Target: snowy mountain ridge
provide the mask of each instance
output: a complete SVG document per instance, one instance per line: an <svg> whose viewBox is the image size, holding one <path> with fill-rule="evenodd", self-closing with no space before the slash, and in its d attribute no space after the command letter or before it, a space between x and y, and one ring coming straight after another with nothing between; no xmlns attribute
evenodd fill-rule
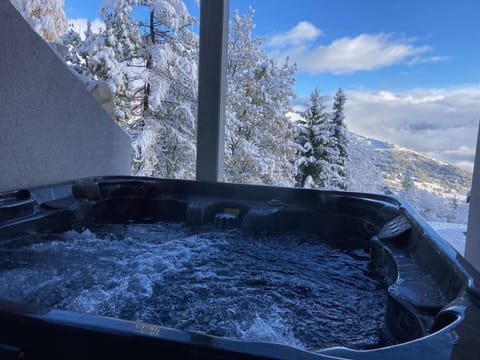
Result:
<svg viewBox="0 0 480 360"><path fill-rule="evenodd" d="M416 188L428 191L447 199L455 197L460 201L464 201L466 195L470 189L472 174L446 161L437 159L430 155L395 144L391 144L374 139L370 139L356 134L351 133L351 137L357 141L363 141L369 143L375 154L374 164L381 174L389 191L397 193L402 190L404 180L409 175Z"/></svg>

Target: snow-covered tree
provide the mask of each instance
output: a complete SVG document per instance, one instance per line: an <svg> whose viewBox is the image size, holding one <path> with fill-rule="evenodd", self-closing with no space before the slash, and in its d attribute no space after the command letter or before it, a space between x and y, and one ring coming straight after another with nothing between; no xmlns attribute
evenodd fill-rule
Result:
<svg viewBox="0 0 480 360"><path fill-rule="evenodd" d="M225 158L225 180L231 182L272 184L290 186L293 180L291 175L294 171L292 161L294 157L293 128L286 114L290 109L290 98L294 95L293 90L295 66L291 66L287 62L280 64L270 58L261 47L262 39L252 37L254 12L251 8L248 14L241 16L235 12L230 26L227 73L228 77Z"/></svg>
<svg viewBox="0 0 480 360"><path fill-rule="evenodd" d="M105 30L97 34L87 31L84 41L72 31L64 38L71 51L68 61L77 71L93 78L106 80L114 94L116 120L131 134L134 153L132 168L134 174L153 176L190 178L194 177L197 82L198 37L190 28L197 21L188 12L184 3L179 0L113 0L105 3L101 10L102 19L105 23ZM136 8L135 17L131 14Z"/></svg>
<svg viewBox="0 0 480 360"><path fill-rule="evenodd" d="M345 190L347 189L347 181L345 171L345 167L348 157L348 144L349 138L347 129L344 120L345 119L344 112L346 97L342 89L339 89L334 96L333 111L331 120L334 128L333 135L335 140L336 156L332 158L333 162L335 166L334 170L336 177L331 178L331 182L329 185Z"/></svg>
<svg viewBox="0 0 480 360"><path fill-rule="evenodd" d="M146 11L148 19L138 22L143 35L141 55L143 63L142 80L137 92L141 97L141 107L143 121L134 142L136 154L143 154L135 159L135 173L153 176L193 178L195 166L195 147L197 83L198 75L198 37L190 28L197 20L190 15L184 3L179 0L138 0L136 5ZM147 157L152 157L147 163L157 164L148 171L142 164ZM146 144L148 139L155 139L149 148L140 148L138 144Z"/></svg>
<svg viewBox="0 0 480 360"><path fill-rule="evenodd" d="M325 174L328 170L327 165L322 161L322 157L325 147L330 140L331 134L323 130L328 130L325 125L328 123L328 118L322 98L318 89L315 89L311 94L308 108L306 112L297 123L295 140L297 152L296 161L297 171L296 178L296 186L301 187L319 187L326 186L326 179Z"/></svg>
<svg viewBox="0 0 480 360"><path fill-rule="evenodd" d="M105 3L100 12L106 28L99 33L94 33L91 29L90 22L83 38L72 29L62 38L69 51L66 61L71 66L79 73L90 79L106 81L114 96L115 112L115 118L123 126L128 129L138 118L138 114L135 110L138 106L136 86L141 78L141 71L137 71L141 66L141 52L142 40L136 20L131 16L132 8L127 0L117 0Z"/></svg>
<svg viewBox="0 0 480 360"><path fill-rule="evenodd" d="M405 172L404 176L401 183L402 189L403 192L407 192L415 189L415 184L412 177L412 172L410 168L407 168Z"/></svg>
<svg viewBox="0 0 480 360"><path fill-rule="evenodd" d="M457 204L455 195L453 198L453 202L451 199L446 199L439 194L418 188L413 179L412 170L407 168L403 179L402 180L402 188L398 194L398 195L406 200L416 209L418 213L428 221L436 221L452 223L466 223L468 208L467 204Z"/></svg>
<svg viewBox="0 0 480 360"><path fill-rule="evenodd" d="M318 89L315 89L311 95L308 108L303 117L297 124L296 140L297 150L296 164L297 168L296 181L296 186L303 187L329 187L346 190L348 185L346 177L345 168L347 157L348 133L344 123L343 111L346 98L340 89L335 96L332 114L326 113L322 98Z"/></svg>
<svg viewBox="0 0 480 360"><path fill-rule="evenodd" d="M447 202L440 196L425 190L416 188L415 185L407 190L402 190L398 195L406 200L415 208L418 213L428 221L454 222L456 218L455 213L449 203Z"/></svg>
<svg viewBox="0 0 480 360"><path fill-rule="evenodd" d="M27 21L35 31L47 41L52 42L61 42L61 36L66 33L68 28L66 15L64 11L64 0L11 0L12 3Z"/></svg>
<svg viewBox="0 0 480 360"><path fill-rule="evenodd" d="M131 127L138 119L138 112L134 111L138 108L137 84L142 77L141 72L137 71L142 62L142 39L137 22L131 15L133 9L127 0L118 0L105 3L101 10L102 18L105 24L105 31L101 35L102 47L99 47L96 54L94 54L93 60L97 69L93 69L94 72L103 72L100 76L108 81L111 89L115 95L115 113L117 121L127 127ZM89 50L92 52L96 50L94 46L89 46Z"/></svg>
<svg viewBox="0 0 480 360"><path fill-rule="evenodd" d="M66 38L70 48L69 63L79 72L108 82L115 95L116 117L119 122L131 135L134 152L133 173L138 175L190 178L194 177L196 116L197 109L198 37L190 28L196 21L188 12L184 3L179 0L112 0L103 7L101 12L106 29L97 35L88 30L84 40L77 34L70 32ZM292 181L294 151L292 126L285 114L290 110L290 99L293 95L294 67L287 62L280 64L270 58L261 48L262 40L252 38L253 10L242 18L236 13L232 23L229 43L226 148L226 180L234 182L291 185Z"/></svg>
<svg viewBox="0 0 480 360"><path fill-rule="evenodd" d="M296 161L297 168L296 185L300 187L331 187L340 188L339 184L341 179L339 175L340 167L337 163L339 156L338 144L335 135L335 126L330 115L326 112L322 96L317 88L311 94L308 108L303 117L297 124L296 143L297 156ZM310 181L306 181L308 177Z"/></svg>
<svg viewBox="0 0 480 360"><path fill-rule="evenodd" d="M386 186L382 175L376 167L375 162L376 156L375 151L369 140L351 133L348 145L348 158L345 167L345 172L347 176L349 191L376 193L383 193Z"/></svg>
<svg viewBox="0 0 480 360"><path fill-rule="evenodd" d="M191 30L191 26L198 21L190 15L185 4L179 0L140 0L136 1L137 7L142 7L148 13L148 19L140 21L139 25L142 30L144 42L143 47L143 56L146 68L144 90L143 107L146 114L158 111L160 107L168 106L174 109L178 106L178 97L182 100L189 97L195 98L197 89L198 36ZM173 105L171 104L172 92L175 96Z"/></svg>

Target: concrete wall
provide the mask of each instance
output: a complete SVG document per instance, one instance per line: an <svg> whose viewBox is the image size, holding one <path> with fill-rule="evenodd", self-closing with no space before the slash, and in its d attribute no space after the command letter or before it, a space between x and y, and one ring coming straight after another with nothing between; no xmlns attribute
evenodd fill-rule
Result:
<svg viewBox="0 0 480 360"><path fill-rule="evenodd" d="M47 44L30 27L8 0L0 0L0 191L49 184L82 177L102 175L130 175L130 141L128 135L118 127L87 90L85 86L66 66Z"/></svg>

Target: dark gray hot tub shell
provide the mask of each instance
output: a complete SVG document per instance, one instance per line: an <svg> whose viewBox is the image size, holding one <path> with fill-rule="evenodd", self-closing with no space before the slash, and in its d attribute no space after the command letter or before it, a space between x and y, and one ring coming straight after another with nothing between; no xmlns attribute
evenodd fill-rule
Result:
<svg viewBox="0 0 480 360"><path fill-rule="evenodd" d="M199 182L128 177L103 177L85 179L47 187L14 191L0 194L0 242L25 234L41 232L61 232L94 224L115 223L153 223L161 221L184 221L192 226L213 223L221 227L239 227L248 232L274 232L295 231L312 232L324 235L326 239L336 239L334 246L341 248L363 248L370 252L372 270L383 279L388 289L386 323L399 345L363 351L342 348L331 348L308 352L277 344L244 342L185 332L152 325L52 309L46 309L0 300L0 358L17 358L21 352L27 358L113 358L123 356L136 358L164 356L170 358L237 358L319 359L325 358L360 359L475 359L480 341L480 292L478 272L430 228L407 203L395 197L367 194ZM224 209L235 209L235 215L227 214Z"/></svg>

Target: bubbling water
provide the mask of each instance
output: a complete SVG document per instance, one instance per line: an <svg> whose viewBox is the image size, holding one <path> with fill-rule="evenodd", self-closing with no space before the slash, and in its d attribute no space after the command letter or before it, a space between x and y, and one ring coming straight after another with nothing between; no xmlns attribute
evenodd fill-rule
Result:
<svg viewBox="0 0 480 360"><path fill-rule="evenodd" d="M0 247L0 298L56 308L143 322L189 331L242 340L276 342L304 349L315 349L333 346L347 346L353 348L371 348L388 345L384 321L386 294L381 284L366 274L368 259L363 250L342 251L329 246L315 235L298 233L247 235L238 230L220 230L209 227L192 228L180 223L162 223L150 225L133 224L100 226L81 232L70 231L62 234L38 234L4 242Z"/></svg>

